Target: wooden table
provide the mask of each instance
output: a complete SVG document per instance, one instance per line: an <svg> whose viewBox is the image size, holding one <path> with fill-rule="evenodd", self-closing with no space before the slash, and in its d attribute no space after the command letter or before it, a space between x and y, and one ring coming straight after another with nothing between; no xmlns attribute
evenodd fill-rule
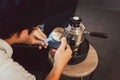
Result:
<svg viewBox="0 0 120 80"><path fill-rule="evenodd" d="M63 74L70 77L82 77L86 76L90 74L96 69L98 62L98 56L96 50L92 47L94 46L88 45L90 46L87 57L86 56L85 60L77 64L73 65L66 65L63 71ZM53 63L53 58L49 50L49 58L52 63Z"/></svg>

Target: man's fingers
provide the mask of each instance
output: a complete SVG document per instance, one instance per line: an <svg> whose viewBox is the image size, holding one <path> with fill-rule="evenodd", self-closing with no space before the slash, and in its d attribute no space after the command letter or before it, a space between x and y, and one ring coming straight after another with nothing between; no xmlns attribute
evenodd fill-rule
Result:
<svg viewBox="0 0 120 80"><path fill-rule="evenodd" d="M41 28L39 28L34 31L34 35L39 39L44 40L47 38L45 34L39 29Z"/></svg>
<svg viewBox="0 0 120 80"><path fill-rule="evenodd" d="M35 41L31 44L37 44L39 47L40 50L42 47L47 48L48 44L48 43L43 44L45 43L41 40L37 41L39 40L33 40Z"/></svg>
<svg viewBox="0 0 120 80"><path fill-rule="evenodd" d="M53 55L56 53L56 49L52 49L51 52Z"/></svg>
<svg viewBox="0 0 120 80"><path fill-rule="evenodd" d="M64 50L67 44L66 38L64 37L62 37L61 42L61 44L59 48L57 49Z"/></svg>
<svg viewBox="0 0 120 80"><path fill-rule="evenodd" d="M72 51L69 45L67 45L66 48L66 52L67 54L65 55L69 55L69 58L73 57L72 56Z"/></svg>
<svg viewBox="0 0 120 80"><path fill-rule="evenodd" d="M45 47L43 48L47 48L48 44L49 43L45 43L43 46ZM44 43L44 42L43 41L43 43Z"/></svg>
<svg viewBox="0 0 120 80"><path fill-rule="evenodd" d="M69 45L67 44L66 48L67 52L69 50L71 54L72 52L72 51Z"/></svg>
<svg viewBox="0 0 120 80"><path fill-rule="evenodd" d="M66 49L71 49L71 48L67 43Z"/></svg>
<svg viewBox="0 0 120 80"><path fill-rule="evenodd" d="M37 44L44 45L44 42L41 40L39 40L34 38L32 39L31 40L31 44Z"/></svg>

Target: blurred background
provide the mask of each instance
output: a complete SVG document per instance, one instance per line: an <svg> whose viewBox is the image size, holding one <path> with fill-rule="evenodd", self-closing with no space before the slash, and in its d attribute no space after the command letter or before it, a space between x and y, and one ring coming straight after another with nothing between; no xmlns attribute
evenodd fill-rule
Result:
<svg viewBox="0 0 120 80"><path fill-rule="evenodd" d="M97 37L93 37L88 35L86 37L90 43L96 50L98 54L99 58L99 62L97 67L92 77L92 80L120 80L120 75L119 77L120 71L120 62L119 64L120 58L120 47L119 43L120 39L119 33L120 27L120 0L44 0L43 3L44 3L43 12L44 20L43 22L45 26L44 27L45 31L44 31L46 35L50 35L49 34L55 27L59 26L66 27L68 23L70 18L74 15L77 15L81 17L82 18L82 22L85 26L86 30L89 31L103 32L108 34L108 38L106 39ZM49 72L52 67L52 66L49 62L48 57L48 53L49 47L46 49L38 50L36 47L32 46L13 46L13 47L15 51L13 57L13 58L26 68L27 70L36 76L38 80L44 80L45 77ZM61 76L61 80L80 80L78 79L70 78L65 76ZM86 80L89 80L88 76L87 76L83 78ZM29 24L32 21L28 21ZM39 8L39 6L36 7L38 8L37 11Z"/></svg>

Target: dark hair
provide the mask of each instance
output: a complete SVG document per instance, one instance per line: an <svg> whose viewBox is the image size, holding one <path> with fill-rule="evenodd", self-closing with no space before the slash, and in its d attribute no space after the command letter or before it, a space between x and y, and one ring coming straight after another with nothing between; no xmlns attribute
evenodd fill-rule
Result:
<svg viewBox="0 0 120 80"><path fill-rule="evenodd" d="M4 39L8 38L13 34L16 32L19 32L23 30L24 29L29 29L30 32L32 29L32 27L34 27L39 24L40 24L44 17L42 16L43 14L44 13L40 10L43 8L36 6L36 4L31 3L34 2L38 4L38 2L41 3L41 1L39 0L36 2L37 1L25 0L1 0L0 3L0 38ZM41 6L40 4L39 6ZM36 7L33 7L34 6Z"/></svg>
<svg viewBox="0 0 120 80"><path fill-rule="evenodd" d="M5 23L7 24L0 23L0 38L5 39L6 39L10 37L15 33L17 32L18 33L25 29L28 29L30 34L32 30L32 27L34 26L28 26L20 24L11 24Z"/></svg>

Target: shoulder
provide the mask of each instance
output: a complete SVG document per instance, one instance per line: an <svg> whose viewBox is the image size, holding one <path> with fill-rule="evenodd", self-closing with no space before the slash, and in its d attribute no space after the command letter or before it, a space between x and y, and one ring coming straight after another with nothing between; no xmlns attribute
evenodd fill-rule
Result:
<svg viewBox="0 0 120 80"><path fill-rule="evenodd" d="M0 52L3 54L8 55L8 57L11 57L13 53L13 50L11 46L5 41L1 39L0 40Z"/></svg>

